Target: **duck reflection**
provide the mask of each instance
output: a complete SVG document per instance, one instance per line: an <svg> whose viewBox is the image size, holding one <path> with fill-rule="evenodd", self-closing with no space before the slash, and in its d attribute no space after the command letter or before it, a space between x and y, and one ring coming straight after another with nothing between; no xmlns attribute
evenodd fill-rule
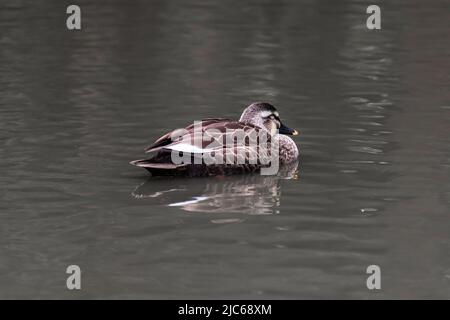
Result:
<svg viewBox="0 0 450 320"><path fill-rule="evenodd" d="M151 178L144 183L140 185L132 192L132 196L138 199L151 198L158 199L160 204L172 207L178 207L183 210L190 212L229 213L238 213L252 215L257 215L278 214L281 198L281 181L285 179L298 179L298 161L285 166L281 167L277 175L265 176L257 174L251 175L217 177L194 179L161 179Z"/></svg>

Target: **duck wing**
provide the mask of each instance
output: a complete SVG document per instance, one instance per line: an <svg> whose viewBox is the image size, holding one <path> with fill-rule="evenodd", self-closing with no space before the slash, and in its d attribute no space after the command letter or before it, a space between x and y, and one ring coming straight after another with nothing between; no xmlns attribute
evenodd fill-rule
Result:
<svg viewBox="0 0 450 320"><path fill-rule="evenodd" d="M145 149L145 153L153 152L159 150L163 147L171 144L175 142L180 140L185 133L193 133L195 124L193 123L183 129L177 129L167 133L158 139L151 145ZM222 118L207 118L200 121L197 125L201 125L202 129L212 125L224 123L232 121L230 119Z"/></svg>
<svg viewBox="0 0 450 320"><path fill-rule="evenodd" d="M151 158L130 162L134 165L145 168L153 174L158 175L162 174L179 173L190 175L201 175L230 174L257 171L265 162L261 161L260 146L246 137L250 136L257 139L262 139L258 136L261 131L267 131L251 124L234 121L227 119L214 118L202 120L183 129L178 129L168 133L154 142L145 152L152 153ZM190 156L192 161L189 163L173 164L172 159L172 151L177 151ZM207 164L204 160L205 154L209 154L212 159L222 159L222 161ZM270 134L264 134L267 144L270 150ZM204 159L199 162L194 160L195 158Z"/></svg>
<svg viewBox="0 0 450 320"><path fill-rule="evenodd" d="M253 154L257 151L256 139L260 131L267 132L259 127L250 124L224 119L209 119L195 125L191 125L183 129L175 130L157 141L153 146L147 149L147 152L159 151L163 149L167 150L190 153L190 154L221 153L232 155L234 153L245 152ZM270 135L267 134L265 140L270 143ZM251 142L251 137L255 140Z"/></svg>

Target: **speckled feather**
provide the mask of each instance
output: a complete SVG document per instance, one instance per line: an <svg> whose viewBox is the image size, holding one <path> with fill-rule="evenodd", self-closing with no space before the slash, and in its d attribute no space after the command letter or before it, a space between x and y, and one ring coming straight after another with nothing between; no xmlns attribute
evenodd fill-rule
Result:
<svg viewBox="0 0 450 320"><path fill-rule="evenodd" d="M263 126L262 121L258 121L258 112L267 111L273 112L277 110L271 105L260 107L253 104L244 111L239 122L221 118L212 118L204 119L196 124L202 131L201 135L195 135L195 124L192 124L183 129L177 129L162 136L151 145L145 149L145 153L150 153L150 158L132 161L131 164L147 169L152 175L191 176L226 175L244 173L258 172L263 166L267 165L267 159L260 156L270 157L271 136ZM220 147L213 150L214 157L223 159L223 164L215 164L195 163L193 158L202 156L200 154L190 153L191 159L190 164L173 164L172 159L172 150L185 145L197 146L203 149L208 148L213 142L217 142ZM258 141L267 144L268 154L259 152L254 143L249 143L248 139L235 143L230 147L224 146L227 136L236 132L242 129L247 135L253 130L256 134L263 133L264 141ZM286 135L279 135L279 159L282 165L297 160L298 156L298 150L294 141ZM226 158L237 159L237 155L241 156L239 164L226 164ZM200 138L205 134L207 139Z"/></svg>

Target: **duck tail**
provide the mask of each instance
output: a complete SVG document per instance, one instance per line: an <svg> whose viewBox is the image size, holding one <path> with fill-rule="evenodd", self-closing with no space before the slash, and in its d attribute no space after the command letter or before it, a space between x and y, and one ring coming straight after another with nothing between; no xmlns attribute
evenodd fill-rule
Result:
<svg viewBox="0 0 450 320"><path fill-rule="evenodd" d="M142 159L140 160L135 160L130 162L130 164L139 167L143 168L150 172L153 176L178 175L184 173L186 168L184 164L179 165L171 163L165 163L155 162L154 159Z"/></svg>
<svg viewBox="0 0 450 320"><path fill-rule="evenodd" d="M154 161L154 159L142 159L138 160L135 160L130 162L130 164L138 167L147 168L167 169L175 169L179 166L178 165L171 163L159 163Z"/></svg>

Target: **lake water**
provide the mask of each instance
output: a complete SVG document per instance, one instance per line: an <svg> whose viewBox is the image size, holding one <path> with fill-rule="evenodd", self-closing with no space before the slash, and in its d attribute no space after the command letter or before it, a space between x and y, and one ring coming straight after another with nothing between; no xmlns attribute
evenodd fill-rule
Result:
<svg viewBox="0 0 450 320"><path fill-rule="evenodd" d="M447 1L380 1L382 30L368 30L365 25L367 1L220 1L201 0L191 1L75 1L82 9L82 31L66 30L66 4L58 1L35 2L3 0L0 6L0 260L0 298L349 298L368 299L391 298L450 298L450 7ZM129 165L129 161L143 157L143 148L164 133L205 117L239 117L244 107L254 101L269 101L277 107L285 123L303 132L296 140L302 155L299 168L287 177L240 176L185 179L150 178L146 171ZM78 264L82 271L82 291L69 291L66 287L66 266ZM366 267L377 264L381 269L381 290L366 289Z"/></svg>

